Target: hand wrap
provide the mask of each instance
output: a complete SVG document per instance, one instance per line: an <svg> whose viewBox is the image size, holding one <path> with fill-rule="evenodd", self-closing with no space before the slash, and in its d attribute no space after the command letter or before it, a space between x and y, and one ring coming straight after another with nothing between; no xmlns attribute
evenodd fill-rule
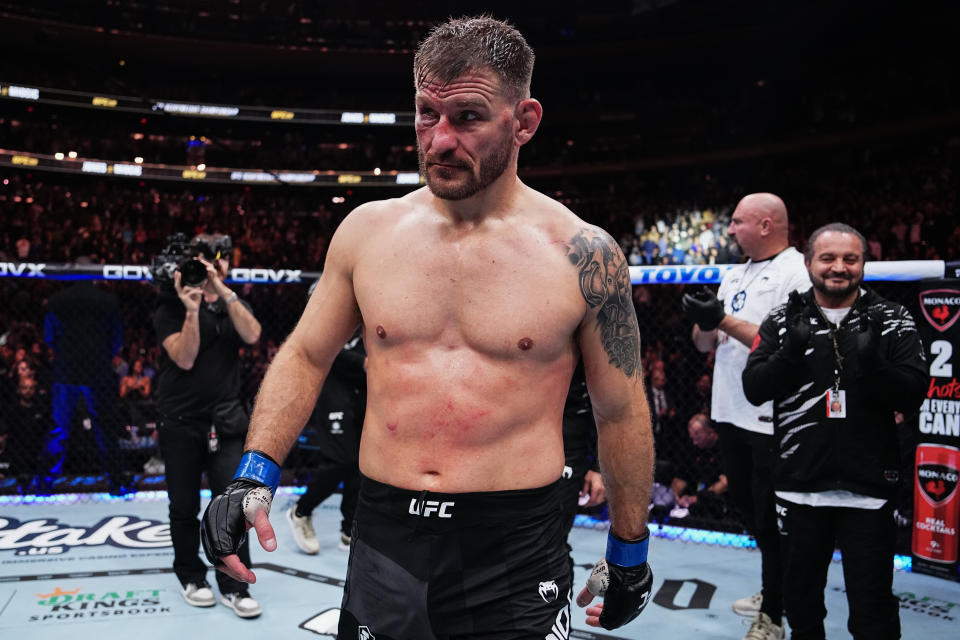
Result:
<svg viewBox="0 0 960 640"><path fill-rule="evenodd" d="M257 512L262 510L269 514L273 496L280 479L280 466L261 451L252 450L244 453L233 480L225 489L224 493L213 497L204 514L201 523L201 542L208 561L215 566L221 563L221 558L236 553L245 540L247 531L254 522Z"/></svg>
<svg viewBox="0 0 960 640"><path fill-rule="evenodd" d="M649 531L637 540L626 541L609 532L606 557L596 564L587 582L587 588L593 595L604 597L603 607L599 620L601 627L611 630L621 627L636 618L649 602L652 587L653 575L647 560Z"/></svg>

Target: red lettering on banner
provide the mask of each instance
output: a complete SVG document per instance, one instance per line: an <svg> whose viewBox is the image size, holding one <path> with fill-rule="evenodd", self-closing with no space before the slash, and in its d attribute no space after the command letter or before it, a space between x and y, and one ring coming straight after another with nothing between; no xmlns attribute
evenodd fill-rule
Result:
<svg viewBox="0 0 960 640"><path fill-rule="evenodd" d="M936 379L931 378L929 387L926 398L947 398L960 399L960 384L955 377L949 382L942 385L936 385Z"/></svg>

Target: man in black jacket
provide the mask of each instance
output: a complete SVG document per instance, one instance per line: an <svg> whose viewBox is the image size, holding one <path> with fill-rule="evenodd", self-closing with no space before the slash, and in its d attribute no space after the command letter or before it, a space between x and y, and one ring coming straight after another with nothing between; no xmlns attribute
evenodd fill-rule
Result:
<svg viewBox="0 0 960 640"><path fill-rule="evenodd" d="M907 309L861 287L867 244L863 236L849 225L833 223L813 232L804 259L814 287L805 294L793 293L786 304L775 308L764 320L743 374L745 395L754 405L772 399L779 454L775 468L778 524L784 549L784 600L793 640L824 639L824 592L828 569L835 545L841 549L850 614L847 628L856 640L900 638L899 605L891 591L896 534L891 504L899 482L899 448L893 411L911 412L921 404L928 370L915 324Z"/></svg>

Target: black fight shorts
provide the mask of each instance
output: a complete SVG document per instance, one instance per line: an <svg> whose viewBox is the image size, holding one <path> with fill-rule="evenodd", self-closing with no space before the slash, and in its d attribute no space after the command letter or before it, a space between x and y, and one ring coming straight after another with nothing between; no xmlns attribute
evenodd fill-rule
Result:
<svg viewBox="0 0 960 640"><path fill-rule="evenodd" d="M448 494L398 489L363 477L352 533L351 549L338 632L338 640L564 640L569 637L572 576L565 543L558 484L527 490Z"/></svg>

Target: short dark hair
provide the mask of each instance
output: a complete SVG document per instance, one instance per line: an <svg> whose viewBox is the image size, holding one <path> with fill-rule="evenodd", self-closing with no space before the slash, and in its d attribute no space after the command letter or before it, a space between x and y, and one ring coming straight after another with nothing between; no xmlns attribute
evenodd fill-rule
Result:
<svg viewBox="0 0 960 640"><path fill-rule="evenodd" d="M861 245L865 262L869 254L869 246L865 237L857 230L851 226L844 223L834 222L822 226L815 230L808 239L804 255L806 261L811 263L813 256L813 249L816 239L824 233L829 232L835 232L855 235L859 238Z"/></svg>
<svg viewBox="0 0 960 640"><path fill-rule="evenodd" d="M499 78L502 86L513 98L520 99L529 97L534 60L534 53L521 33L507 22L486 16L451 19L433 28L427 37L418 47L414 61L414 81L416 91L428 82L446 85L471 70L491 69Z"/></svg>

